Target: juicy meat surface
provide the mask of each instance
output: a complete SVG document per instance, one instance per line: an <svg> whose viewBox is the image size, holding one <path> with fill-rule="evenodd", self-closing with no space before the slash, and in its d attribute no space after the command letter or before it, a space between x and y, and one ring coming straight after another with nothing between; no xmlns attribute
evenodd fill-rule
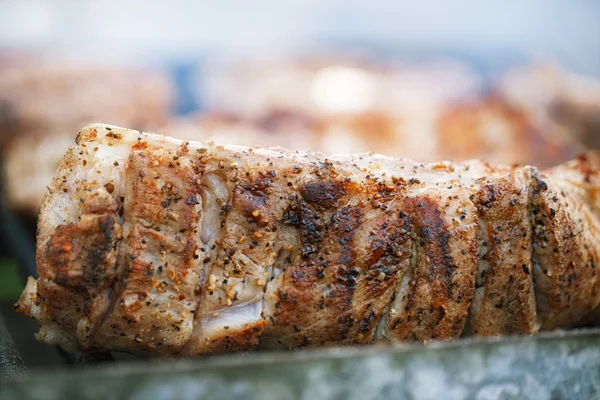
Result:
<svg viewBox="0 0 600 400"><path fill-rule="evenodd" d="M47 194L40 213L37 249L39 279L30 278L16 310L34 318L41 328L37 339L73 351L122 351L137 354L179 354L191 356L224 351L345 344L451 339L463 335L499 335L578 326L592 317L600 304L597 237L600 226L598 192L600 177L593 154L541 173L534 167L493 166L484 162L422 164L373 154L338 156L188 142L107 125L86 126L66 155Z"/></svg>

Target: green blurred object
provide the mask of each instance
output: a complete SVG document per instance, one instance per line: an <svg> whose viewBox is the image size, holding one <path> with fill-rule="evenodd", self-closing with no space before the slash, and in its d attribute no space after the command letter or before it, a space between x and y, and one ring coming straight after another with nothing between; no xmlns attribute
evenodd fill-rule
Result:
<svg viewBox="0 0 600 400"><path fill-rule="evenodd" d="M16 261L8 259L2 259L0 262L0 300L5 301L15 301L17 300L24 285L24 283L19 273Z"/></svg>

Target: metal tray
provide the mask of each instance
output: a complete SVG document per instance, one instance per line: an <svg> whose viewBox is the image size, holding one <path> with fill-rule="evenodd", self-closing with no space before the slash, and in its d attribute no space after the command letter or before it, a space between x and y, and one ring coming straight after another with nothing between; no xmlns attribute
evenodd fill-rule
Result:
<svg viewBox="0 0 600 400"><path fill-rule="evenodd" d="M113 398L136 399L357 399L521 399L544 400L600 398L600 329L583 329L574 331L558 331L530 337L522 336L499 338L469 339L421 344L312 349L284 352L260 352L209 357L196 359L119 361L78 368L73 367L54 370L31 370L0 379L0 399L106 399Z"/></svg>

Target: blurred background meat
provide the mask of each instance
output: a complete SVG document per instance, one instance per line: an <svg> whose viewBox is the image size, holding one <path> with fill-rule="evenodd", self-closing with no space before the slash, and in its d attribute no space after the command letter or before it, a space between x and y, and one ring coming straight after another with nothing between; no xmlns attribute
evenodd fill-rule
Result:
<svg viewBox="0 0 600 400"><path fill-rule="evenodd" d="M299 150L314 150L330 153L374 152L426 162L442 159L457 160L476 158L507 164L531 164L546 167L568 160L584 148L584 143L595 144L600 106L600 83L595 79L570 75L552 64L534 64L517 66L492 79L486 79L463 63L453 60L404 63L330 54L327 58L318 54L266 60L262 59L213 62L201 71L204 86L191 84L191 89L204 105L203 111L177 117L173 111L175 87L169 76L157 71L101 67L45 60L12 62L0 69L1 130L5 189L11 207L34 216L47 186L65 150L80 127L89 122L100 121L141 129L158 131L183 139L255 146L278 146Z"/></svg>
<svg viewBox="0 0 600 400"><path fill-rule="evenodd" d="M517 67L506 73L498 83L500 93L519 108L526 111L536 122L547 131L554 130L566 137L573 138L589 146L596 147L600 144L600 78L567 73L554 62L546 62Z"/></svg>
<svg viewBox="0 0 600 400"><path fill-rule="evenodd" d="M153 130L170 119L174 96L172 84L166 76L158 71L139 70L64 62L56 60L26 58L0 66L0 141L3 163L3 179L10 206L29 215L36 214L47 186L51 180L68 146L74 142L74 138L80 127L90 122L107 121L116 125L130 126L137 129Z"/></svg>
<svg viewBox="0 0 600 400"><path fill-rule="evenodd" d="M141 129L158 131L183 139L266 147L271 146L336 153L374 152L426 162L442 159L459 160L478 158L505 164L526 163L546 167L568 160L584 148L583 143L595 143L600 105L600 85L597 80L568 74L552 64L519 65L494 79L486 79L464 63L452 60L405 63L339 55L332 52L328 57L318 54L275 59L255 59L208 63L197 79L207 85L191 85L191 90L204 104L203 110L187 116L176 116L173 111L175 87L169 76L157 71L101 67L45 60L12 62L0 69L1 129L5 190L12 207L33 216L36 212L46 188L64 152L81 126L91 121L100 121Z"/></svg>
<svg viewBox="0 0 600 400"><path fill-rule="evenodd" d="M500 163L527 163L545 167L567 160L582 149L582 142L589 142L594 135L592 127L587 127L587 133L566 118L567 110L572 114L593 108L589 104L600 104L600 90L588 90L584 93L577 92L576 83L583 78L570 75L551 64L535 64L519 66L491 79L486 79L463 63L453 60L407 64L369 61L346 58L305 58L213 64L204 70L206 84L200 94L208 111L226 113L251 124L254 133L250 136L238 130L239 125L222 122L215 132L225 136L227 141L253 145L272 145L337 153L371 151L423 161L481 158ZM164 130L176 135L179 128L169 126ZM264 131L263 142L255 136ZM586 78L589 82L598 84L595 79ZM201 132L203 127L201 122L197 126Z"/></svg>

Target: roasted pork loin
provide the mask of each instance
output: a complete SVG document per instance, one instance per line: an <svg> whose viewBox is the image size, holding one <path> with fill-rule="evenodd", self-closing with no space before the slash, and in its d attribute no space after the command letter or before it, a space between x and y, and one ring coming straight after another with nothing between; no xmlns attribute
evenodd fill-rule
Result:
<svg viewBox="0 0 600 400"><path fill-rule="evenodd" d="M85 127L66 155L45 198L40 214L37 246L38 280L30 278L15 310L34 318L40 326L38 340L72 351L120 351L142 355L177 354L191 356L224 351L381 342L425 341L471 335L531 334L541 330L575 327L587 321L600 303L600 281L597 277L600 175L593 155L583 156L567 164L540 173L535 167L494 166L483 162L421 164L373 154L341 156L186 142L162 136L99 124Z"/></svg>

